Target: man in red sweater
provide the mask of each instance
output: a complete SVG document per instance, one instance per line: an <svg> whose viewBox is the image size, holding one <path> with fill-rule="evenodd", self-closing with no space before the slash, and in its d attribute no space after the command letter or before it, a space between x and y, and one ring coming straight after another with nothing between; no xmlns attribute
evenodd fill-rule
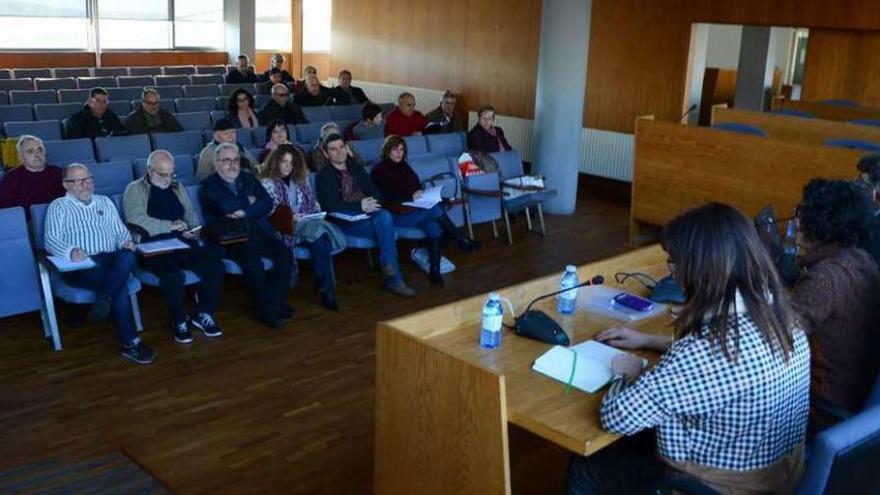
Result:
<svg viewBox="0 0 880 495"><path fill-rule="evenodd" d="M398 135L402 137L413 135L420 135L427 125L428 121L421 112L415 110L415 98L410 92L405 92L400 94L397 100L397 106L393 111L389 113L385 120L385 136Z"/></svg>
<svg viewBox="0 0 880 495"><path fill-rule="evenodd" d="M24 135L19 138L17 147L20 165L4 175L0 184L0 208L20 206L24 208L26 216L30 218L30 205L48 203L53 200L65 195L62 180L63 173L60 168L46 164L44 143L40 138L30 135Z"/></svg>

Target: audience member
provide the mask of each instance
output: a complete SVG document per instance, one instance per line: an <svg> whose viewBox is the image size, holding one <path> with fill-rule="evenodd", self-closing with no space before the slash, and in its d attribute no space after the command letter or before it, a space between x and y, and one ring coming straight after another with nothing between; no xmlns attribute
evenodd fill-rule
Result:
<svg viewBox="0 0 880 495"><path fill-rule="evenodd" d="M627 437L588 457L572 456L569 465L567 494L654 493L663 478L672 473L694 478L719 494L792 493L802 471L808 411L810 370L810 349L803 331L799 327L773 264L749 220L731 206L712 204L684 213L668 225L663 239L673 277L683 288L688 298L674 322L675 337L647 334L627 328L610 328L598 334L597 340L625 349L646 348L665 352L655 366L644 371L641 359L626 354L613 360L614 378L599 407L603 429ZM647 433L637 434L656 427L656 436Z"/></svg>
<svg viewBox="0 0 880 495"><path fill-rule="evenodd" d="M291 144L289 130L283 120L277 119L269 123L266 129L266 143L258 158L259 163L264 164L266 161L270 153L276 149L280 144Z"/></svg>
<svg viewBox="0 0 880 495"><path fill-rule="evenodd" d="M271 60L271 68L262 74L262 78L264 81L268 81L272 79L272 73L276 70L280 72L281 76L281 80L276 82L286 83L293 83L296 81L288 71L284 69L284 63L285 61L284 56L280 53L275 53Z"/></svg>
<svg viewBox="0 0 880 495"><path fill-rule="evenodd" d="M342 134L341 130L336 122L328 122L321 127L319 138L315 144L310 157L311 171L318 172L324 168L329 162L321 144L326 137L332 134ZM350 163L356 163L365 167L366 163L362 156L355 151L346 143L346 148L349 155L347 159Z"/></svg>
<svg viewBox="0 0 880 495"><path fill-rule="evenodd" d="M369 100L362 89L351 85L352 75L350 71L346 70L341 70L338 76L338 85L333 90L333 97L335 105L366 104Z"/></svg>
<svg viewBox="0 0 880 495"><path fill-rule="evenodd" d="M429 209L411 208L401 208L402 203L418 200L424 193L417 175L406 161L407 147L403 138L393 135L386 138L381 155L382 161L372 169L370 177L378 189L387 208L396 207L392 215L395 227L414 227L423 231L427 239L427 245L429 265L429 278L432 284L439 286L443 284L440 266L442 256L441 239L444 233L457 241L460 248L466 251L472 251L477 248L475 242L465 237L446 214L440 203Z"/></svg>
<svg viewBox="0 0 880 495"><path fill-rule="evenodd" d="M153 88L146 88L142 94L142 98L141 105L127 116L125 126L131 134L145 134L179 132L183 130L173 114L161 108L160 103L160 95L157 89Z"/></svg>
<svg viewBox="0 0 880 495"><path fill-rule="evenodd" d="M239 154L240 158L239 167L249 172L253 173L258 162L246 149L237 142L237 136L234 124L231 120L224 118L215 122L214 129L214 139L206 145L200 153L196 173L198 180L203 180L215 172L216 168L214 162L215 150L220 144L227 143L236 146L239 150Z"/></svg>
<svg viewBox="0 0 880 495"><path fill-rule="evenodd" d="M282 71L278 69L273 68L268 71L269 75L267 81L256 84L257 94L264 95L271 95L271 91L273 87L277 84L285 84L282 80Z"/></svg>
<svg viewBox="0 0 880 495"><path fill-rule="evenodd" d="M866 156L860 160L857 167L859 171L859 179L857 183L864 191L867 197L869 197L872 206L871 219L866 238L862 245L863 249L869 252L877 263L880 265L880 153Z"/></svg>
<svg viewBox="0 0 880 495"><path fill-rule="evenodd" d="M294 102L303 107L319 106L332 104L332 95L330 91L321 85L316 75L310 74L305 78L304 89L294 96Z"/></svg>
<svg viewBox="0 0 880 495"><path fill-rule="evenodd" d="M274 214L291 223L286 230L279 229L286 245L292 252L297 245L305 245L310 249L314 270L315 284L325 308L336 312L339 308L335 291L335 284L333 279L332 254L345 248L345 239L340 229L333 224L323 219L307 219L307 216L322 212L309 180L309 172L303 152L298 148L289 144L281 144L270 155L264 168L264 177L262 184L272 198L274 206ZM298 276L298 269L294 258L292 273L294 285Z"/></svg>
<svg viewBox="0 0 880 495"><path fill-rule="evenodd" d="M264 122L269 122L280 119L289 124L298 124L309 123L304 115L300 106L288 99L289 93L288 87L279 83L272 87L271 99L259 112L260 119Z"/></svg>
<svg viewBox="0 0 880 495"><path fill-rule="evenodd" d="M188 245L189 249L177 250L141 259L142 268L155 274L159 279L159 288L168 309L174 340L185 344L193 341L188 323L201 330L206 337L214 338L223 335L213 316L219 305L224 273L220 249L211 249L198 242L198 233L190 230L200 226L199 218L184 187L175 180L175 161L171 154L164 150L156 150L148 157L146 175L128 184L122 197L126 223L141 235L140 242L176 238ZM201 279L195 299L195 311L191 317L187 316L185 301L184 270L190 270Z"/></svg>
<svg viewBox="0 0 880 495"><path fill-rule="evenodd" d="M381 108L377 105L371 102L367 102L363 107L362 112L362 121L355 125L351 132L354 139L361 140L382 138L385 136L385 132Z"/></svg>
<svg viewBox="0 0 880 495"><path fill-rule="evenodd" d="M468 149L488 153L511 150L512 149L505 137L502 128L494 126L495 109L490 105L485 105L478 110L478 123L468 134Z"/></svg>
<svg viewBox="0 0 880 495"><path fill-rule="evenodd" d="M424 115L415 109L415 98L411 93L405 92L398 96L396 108L389 113L385 120L385 136L398 135L402 137L421 134L424 130L428 123Z"/></svg>
<svg viewBox="0 0 880 495"><path fill-rule="evenodd" d="M128 131L115 113L107 108L109 101L108 92L102 88L94 88L90 91L88 100L83 109L73 115L69 120L66 131L66 139L92 138L126 134Z"/></svg>
<svg viewBox="0 0 880 495"><path fill-rule="evenodd" d="M439 106L425 115L428 123L424 133L440 133L463 132L466 130L465 125L456 112L457 96L452 92L448 90L444 93Z"/></svg>
<svg viewBox="0 0 880 495"><path fill-rule="evenodd" d="M18 155L19 166L7 172L0 182L0 208L7 208L19 206L24 208L26 218L30 219L30 206L37 204L45 204L66 194L62 183L63 177L63 171L58 167L46 164L46 153L43 141L38 137L31 135L23 135L18 138L16 146Z"/></svg>
<svg viewBox="0 0 880 495"><path fill-rule="evenodd" d="M249 66L249 59L247 55L242 54L237 57L237 63L235 67L229 71L225 77L225 84L231 84L255 83L259 82L257 76Z"/></svg>
<svg viewBox="0 0 880 495"><path fill-rule="evenodd" d="M232 121L236 128L249 128L258 127L260 123L259 119L254 109L255 100L252 94L243 88L238 88L230 96L227 107L227 117Z"/></svg>
<svg viewBox="0 0 880 495"><path fill-rule="evenodd" d="M90 319L94 321L104 320L112 314L114 326L123 356L140 364L151 364L155 358L155 352L142 342L138 335L134 325L127 283L136 265L135 246L113 203L108 197L94 194L94 179L86 165L74 163L67 167L63 183L67 193L50 204L45 218L45 245L49 254L77 263L89 258L96 264L91 268L61 273L70 285L87 289L96 292L96 300L89 314Z"/></svg>
<svg viewBox="0 0 880 495"><path fill-rule="evenodd" d="M396 235L392 217L388 211L383 209L379 201L379 191L372 182L363 166L348 160L350 153L341 134L333 134L325 137L321 147L327 156L331 166L324 167L317 175L317 185L318 199L322 207L330 213L340 213L352 215L367 214L369 218L352 222L340 220L337 223L346 235L369 238L374 239L378 247L380 267L384 278L384 289L398 295L410 297L416 293L404 283L398 263L396 244Z"/></svg>
<svg viewBox="0 0 880 495"><path fill-rule="evenodd" d="M291 272L290 252L286 249L279 234L269 222L268 215L272 208L272 200L253 174L241 173L239 148L232 143L221 143L214 149L216 172L202 181L199 196L205 221L206 239L215 248L221 245L226 258L232 259L239 265L253 299L255 319L270 327L279 328L283 326L282 320L291 318L295 312L286 303L286 294ZM243 235L239 242L227 242L229 233ZM267 257L272 263L272 267L266 272L261 257Z"/></svg>
<svg viewBox="0 0 880 495"><path fill-rule="evenodd" d="M811 432L817 432L833 424L835 419L826 406L852 413L859 411L868 395L880 369L877 346L880 341L877 331L880 320L880 272L875 262L868 253L856 247L865 235L870 213L868 200L849 182L814 179L805 186L802 201L796 214L799 223L798 243L802 250L801 262L805 270L793 289L792 300L809 336L813 355L811 397L812 404L810 422Z"/></svg>

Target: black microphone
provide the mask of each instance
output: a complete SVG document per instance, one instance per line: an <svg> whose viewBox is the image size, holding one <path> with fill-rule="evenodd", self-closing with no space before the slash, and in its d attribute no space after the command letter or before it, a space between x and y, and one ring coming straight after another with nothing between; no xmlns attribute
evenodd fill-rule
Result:
<svg viewBox="0 0 880 495"><path fill-rule="evenodd" d="M698 108L698 104L692 104L681 116L678 120L679 122L686 117L690 117L689 116L692 112Z"/></svg>
<svg viewBox="0 0 880 495"><path fill-rule="evenodd" d="M522 315L515 318L514 329L516 334L525 337L552 344L568 346L571 342L568 336L564 331L552 318L542 311L530 309L537 302L564 292L586 286L604 284L604 276L598 275L589 280L571 287L540 296L531 301Z"/></svg>

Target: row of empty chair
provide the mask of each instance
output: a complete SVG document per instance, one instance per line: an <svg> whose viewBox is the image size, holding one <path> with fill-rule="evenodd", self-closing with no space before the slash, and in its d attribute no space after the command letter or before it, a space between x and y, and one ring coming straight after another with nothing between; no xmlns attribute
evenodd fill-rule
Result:
<svg viewBox="0 0 880 495"><path fill-rule="evenodd" d="M258 89L255 84L248 83L242 84L212 84L155 86L147 84L141 84L129 86L109 86L97 84L82 88L78 88L74 85L68 88L40 89L26 89L4 88L4 83L12 83L18 80L0 81L0 105L31 103L62 103L75 101L82 102L87 98L91 89L98 86L106 89L111 99L131 99L140 98L143 91L146 87L155 88L163 98L186 98L228 96L239 89L244 89L254 95L258 93Z"/></svg>
<svg viewBox="0 0 880 495"><path fill-rule="evenodd" d="M150 76L117 76L46 78L0 79L0 90L11 90L26 91L52 89L90 89L96 87L113 88L111 87L179 86L224 84L224 78L223 74L203 74L199 75L172 75Z"/></svg>
<svg viewBox="0 0 880 495"><path fill-rule="evenodd" d="M140 66L130 67L126 66L112 67L76 67L0 69L0 79L49 78L82 77L122 76L138 76L147 75L151 76L166 75L220 74L224 74L235 66L229 65L183 65L181 66Z"/></svg>

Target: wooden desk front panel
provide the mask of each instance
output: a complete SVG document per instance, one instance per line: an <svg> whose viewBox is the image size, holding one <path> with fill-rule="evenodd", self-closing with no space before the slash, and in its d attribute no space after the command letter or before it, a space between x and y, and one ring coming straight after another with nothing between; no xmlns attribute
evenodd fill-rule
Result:
<svg viewBox="0 0 880 495"><path fill-rule="evenodd" d="M801 198L803 186L812 178L820 177L850 180L855 176L855 165L863 153L855 150L806 145L711 129L645 119L639 119L636 124L634 169L631 222L664 225L686 210L714 201L733 205L752 217L765 205L772 204L780 218L790 215Z"/></svg>
<svg viewBox="0 0 880 495"><path fill-rule="evenodd" d="M853 124L839 121L819 119L809 119L769 113L714 107L712 124L728 122L740 123L754 125L766 131L771 139L811 145L822 146L827 140L836 139L852 139L863 140L880 144L880 127Z"/></svg>
<svg viewBox="0 0 880 495"><path fill-rule="evenodd" d="M597 409L604 393L590 394L574 389L568 396L564 392L565 385L531 370L531 366L537 357L549 349L550 345L517 336L510 330L506 330L500 347L494 350L481 348L478 343L480 327L481 307L486 297L479 296L389 322L389 326L423 339L423 344L505 377L507 420L576 453L590 454L614 441L617 437L601 429ZM582 266L578 270L581 281L603 274L607 285L615 285L614 274L621 271L641 271L660 277L667 275L666 255L657 245L603 261ZM620 321L585 312L582 307L583 301L579 299L579 309L573 316L560 316L556 310L556 298L550 298L534 306L550 314L569 334L574 344L590 339L602 329L622 325ZM511 299L519 313L533 297L558 289L558 275L554 275L517 286L499 289L500 294ZM635 326L651 332L671 332L669 316L665 314ZM645 290L631 279L625 286L626 290L637 293ZM653 352L636 352L650 359L659 357ZM505 322L511 321L510 315L505 315Z"/></svg>

